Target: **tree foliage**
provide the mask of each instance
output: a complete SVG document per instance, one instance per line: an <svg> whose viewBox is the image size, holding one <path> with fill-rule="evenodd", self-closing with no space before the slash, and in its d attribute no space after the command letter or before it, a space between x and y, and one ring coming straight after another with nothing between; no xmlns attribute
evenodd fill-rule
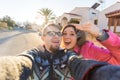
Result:
<svg viewBox="0 0 120 80"><path fill-rule="evenodd" d="M44 21L46 25L47 24L51 18L53 14L53 11L51 9L45 8L41 8L43 9L40 9L38 13L39 13L44 17Z"/></svg>
<svg viewBox="0 0 120 80"><path fill-rule="evenodd" d="M9 27L13 27L15 25L15 21L11 19L11 17L7 15L3 17L2 22L6 22Z"/></svg>

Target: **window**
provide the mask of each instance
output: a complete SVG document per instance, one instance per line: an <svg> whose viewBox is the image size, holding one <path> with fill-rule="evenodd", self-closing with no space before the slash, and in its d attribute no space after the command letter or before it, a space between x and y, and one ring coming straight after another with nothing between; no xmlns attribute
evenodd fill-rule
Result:
<svg viewBox="0 0 120 80"><path fill-rule="evenodd" d="M98 20L96 20L98 19L94 20L94 24L97 25L98 25Z"/></svg>

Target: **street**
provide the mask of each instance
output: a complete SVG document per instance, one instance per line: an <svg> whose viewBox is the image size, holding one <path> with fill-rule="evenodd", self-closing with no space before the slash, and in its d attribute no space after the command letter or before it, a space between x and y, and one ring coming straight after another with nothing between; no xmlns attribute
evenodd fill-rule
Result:
<svg viewBox="0 0 120 80"><path fill-rule="evenodd" d="M43 42L40 41L40 37L39 37L37 32L28 31L24 30L14 30L12 31L0 31L0 56L1 56L16 55L26 50L28 50L34 47L35 47L41 43Z"/></svg>

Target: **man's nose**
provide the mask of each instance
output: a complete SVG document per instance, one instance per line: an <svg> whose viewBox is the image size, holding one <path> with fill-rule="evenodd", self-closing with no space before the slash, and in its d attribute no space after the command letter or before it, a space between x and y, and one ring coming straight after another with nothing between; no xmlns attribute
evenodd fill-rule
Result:
<svg viewBox="0 0 120 80"><path fill-rule="evenodd" d="M56 33L54 36L55 37L59 37Z"/></svg>

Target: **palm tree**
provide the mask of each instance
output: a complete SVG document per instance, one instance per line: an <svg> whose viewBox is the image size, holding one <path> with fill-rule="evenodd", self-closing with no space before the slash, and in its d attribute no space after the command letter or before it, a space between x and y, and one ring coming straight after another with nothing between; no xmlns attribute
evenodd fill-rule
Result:
<svg viewBox="0 0 120 80"><path fill-rule="evenodd" d="M47 8L43 8L39 10L41 11L37 12L40 13L43 17L44 15L45 23L46 25L49 21L49 20L53 14L53 11Z"/></svg>

